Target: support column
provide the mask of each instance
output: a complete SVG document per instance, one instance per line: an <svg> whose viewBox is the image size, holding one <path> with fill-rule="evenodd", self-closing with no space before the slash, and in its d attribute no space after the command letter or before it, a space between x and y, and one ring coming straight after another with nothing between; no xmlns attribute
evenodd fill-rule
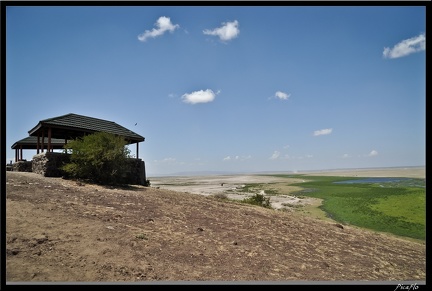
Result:
<svg viewBox="0 0 432 291"><path fill-rule="evenodd" d="M39 154L40 144L40 135L38 132L37 139L37 154Z"/></svg>
<svg viewBox="0 0 432 291"><path fill-rule="evenodd" d="M18 158L19 160L18 155L18 148L15 148L15 162L18 162Z"/></svg>
<svg viewBox="0 0 432 291"><path fill-rule="evenodd" d="M136 145L136 157L138 160L139 156L139 142L137 142Z"/></svg>
<svg viewBox="0 0 432 291"><path fill-rule="evenodd" d="M51 144L51 127L49 127L48 130L48 143L47 152L51 152L52 151Z"/></svg>
<svg viewBox="0 0 432 291"><path fill-rule="evenodd" d="M41 147L41 151L43 154L44 150L44 133L42 130L42 134Z"/></svg>
<svg viewBox="0 0 432 291"><path fill-rule="evenodd" d="M22 145L20 145L20 160L23 160L23 154L22 149Z"/></svg>

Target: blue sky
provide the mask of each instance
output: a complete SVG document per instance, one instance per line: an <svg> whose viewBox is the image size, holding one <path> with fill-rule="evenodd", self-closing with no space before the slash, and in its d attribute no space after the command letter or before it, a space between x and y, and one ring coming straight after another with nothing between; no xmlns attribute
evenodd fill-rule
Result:
<svg viewBox="0 0 432 291"><path fill-rule="evenodd" d="M145 137L139 148L139 157L146 162L147 176L196 171L252 172L261 171L298 171L349 168L425 166L426 63L425 58L425 7L421 6L310 6L248 7L140 6L88 7L12 6L6 9L6 160L14 160L13 143L28 136L28 131L41 120L72 113L113 121ZM24 150L24 158L31 160L36 151Z"/></svg>

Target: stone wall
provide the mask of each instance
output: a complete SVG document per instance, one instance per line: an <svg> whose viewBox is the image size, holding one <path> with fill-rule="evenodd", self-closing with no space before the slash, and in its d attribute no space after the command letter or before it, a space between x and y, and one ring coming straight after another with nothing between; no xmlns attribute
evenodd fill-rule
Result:
<svg viewBox="0 0 432 291"><path fill-rule="evenodd" d="M132 159L128 159L129 167L128 166L129 169L124 173L123 178L125 179L125 183L127 184L140 185L148 186L147 183L146 179L145 164L141 159L137 159L131 158Z"/></svg>
<svg viewBox="0 0 432 291"><path fill-rule="evenodd" d="M32 161L17 161L19 162L15 162L12 166L12 171L27 172L32 172Z"/></svg>
<svg viewBox="0 0 432 291"><path fill-rule="evenodd" d="M30 168L29 172L33 171L46 177L62 177L65 173L59 168L64 164L70 161L70 155L68 154L52 152L45 152L40 154L33 156L33 161L26 163L30 163ZM147 184L145 168L145 163L140 159L134 159L130 158L132 159L128 159L129 169L125 171L124 176L123 174L124 183L128 184L149 186Z"/></svg>
<svg viewBox="0 0 432 291"><path fill-rule="evenodd" d="M52 152L44 152L33 156L33 160L32 171L36 173L40 174L46 177L61 177L65 174L60 168L63 164L69 162L70 158L70 155L62 153Z"/></svg>

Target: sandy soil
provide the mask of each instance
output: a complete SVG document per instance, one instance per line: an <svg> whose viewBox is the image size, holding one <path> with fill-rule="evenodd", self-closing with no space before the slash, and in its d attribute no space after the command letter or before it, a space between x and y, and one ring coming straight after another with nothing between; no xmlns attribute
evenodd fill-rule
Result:
<svg viewBox="0 0 432 291"><path fill-rule="evenodd" d="M218 199L213 195L197 195L155 186L156 179L151 180L152 187L132 186L125 188L113 188L81 183L60 178L48 178L34 173L6 172L6 285L12 284L45 282L90 282L160 284L185 283L229 284L236 281L246 284L268 283L293 284L300 282L378 282L396 287L400 283L415 282L419 285L426 283L426 247L424 243L313 218L293 212L270 209ZM224 177L224 188L252 181L262 183L256 176ZM209 177L204 192L216 186L217 177Z"/></svg>

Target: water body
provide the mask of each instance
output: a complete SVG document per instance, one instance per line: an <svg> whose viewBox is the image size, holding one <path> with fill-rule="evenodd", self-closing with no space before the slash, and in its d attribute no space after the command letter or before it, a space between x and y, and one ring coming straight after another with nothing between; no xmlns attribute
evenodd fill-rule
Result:
<svg viewBox="0 0 432 291"><path fill-rule="evenodd" d="M335 182L333 183L340 184L345 184L364 183L382 183L395 182L399 182L403 181L410 180L409 178L405 178L385 177L374 177L372 178L368 178L352 180L348 180Z"/></svg>
<svg viewBox="0 0 432 291"><path fill-rule="evenodd" d="M372 177L368 178L366 178L360 179L352 180L338 181L333 183L338 184L348 184L367 183L372 184L379 183L377 184L386 183L390 183L395 184L399 186L414 187L425 187L425 180L423 179L401 178L399 177Z"/></svg>

